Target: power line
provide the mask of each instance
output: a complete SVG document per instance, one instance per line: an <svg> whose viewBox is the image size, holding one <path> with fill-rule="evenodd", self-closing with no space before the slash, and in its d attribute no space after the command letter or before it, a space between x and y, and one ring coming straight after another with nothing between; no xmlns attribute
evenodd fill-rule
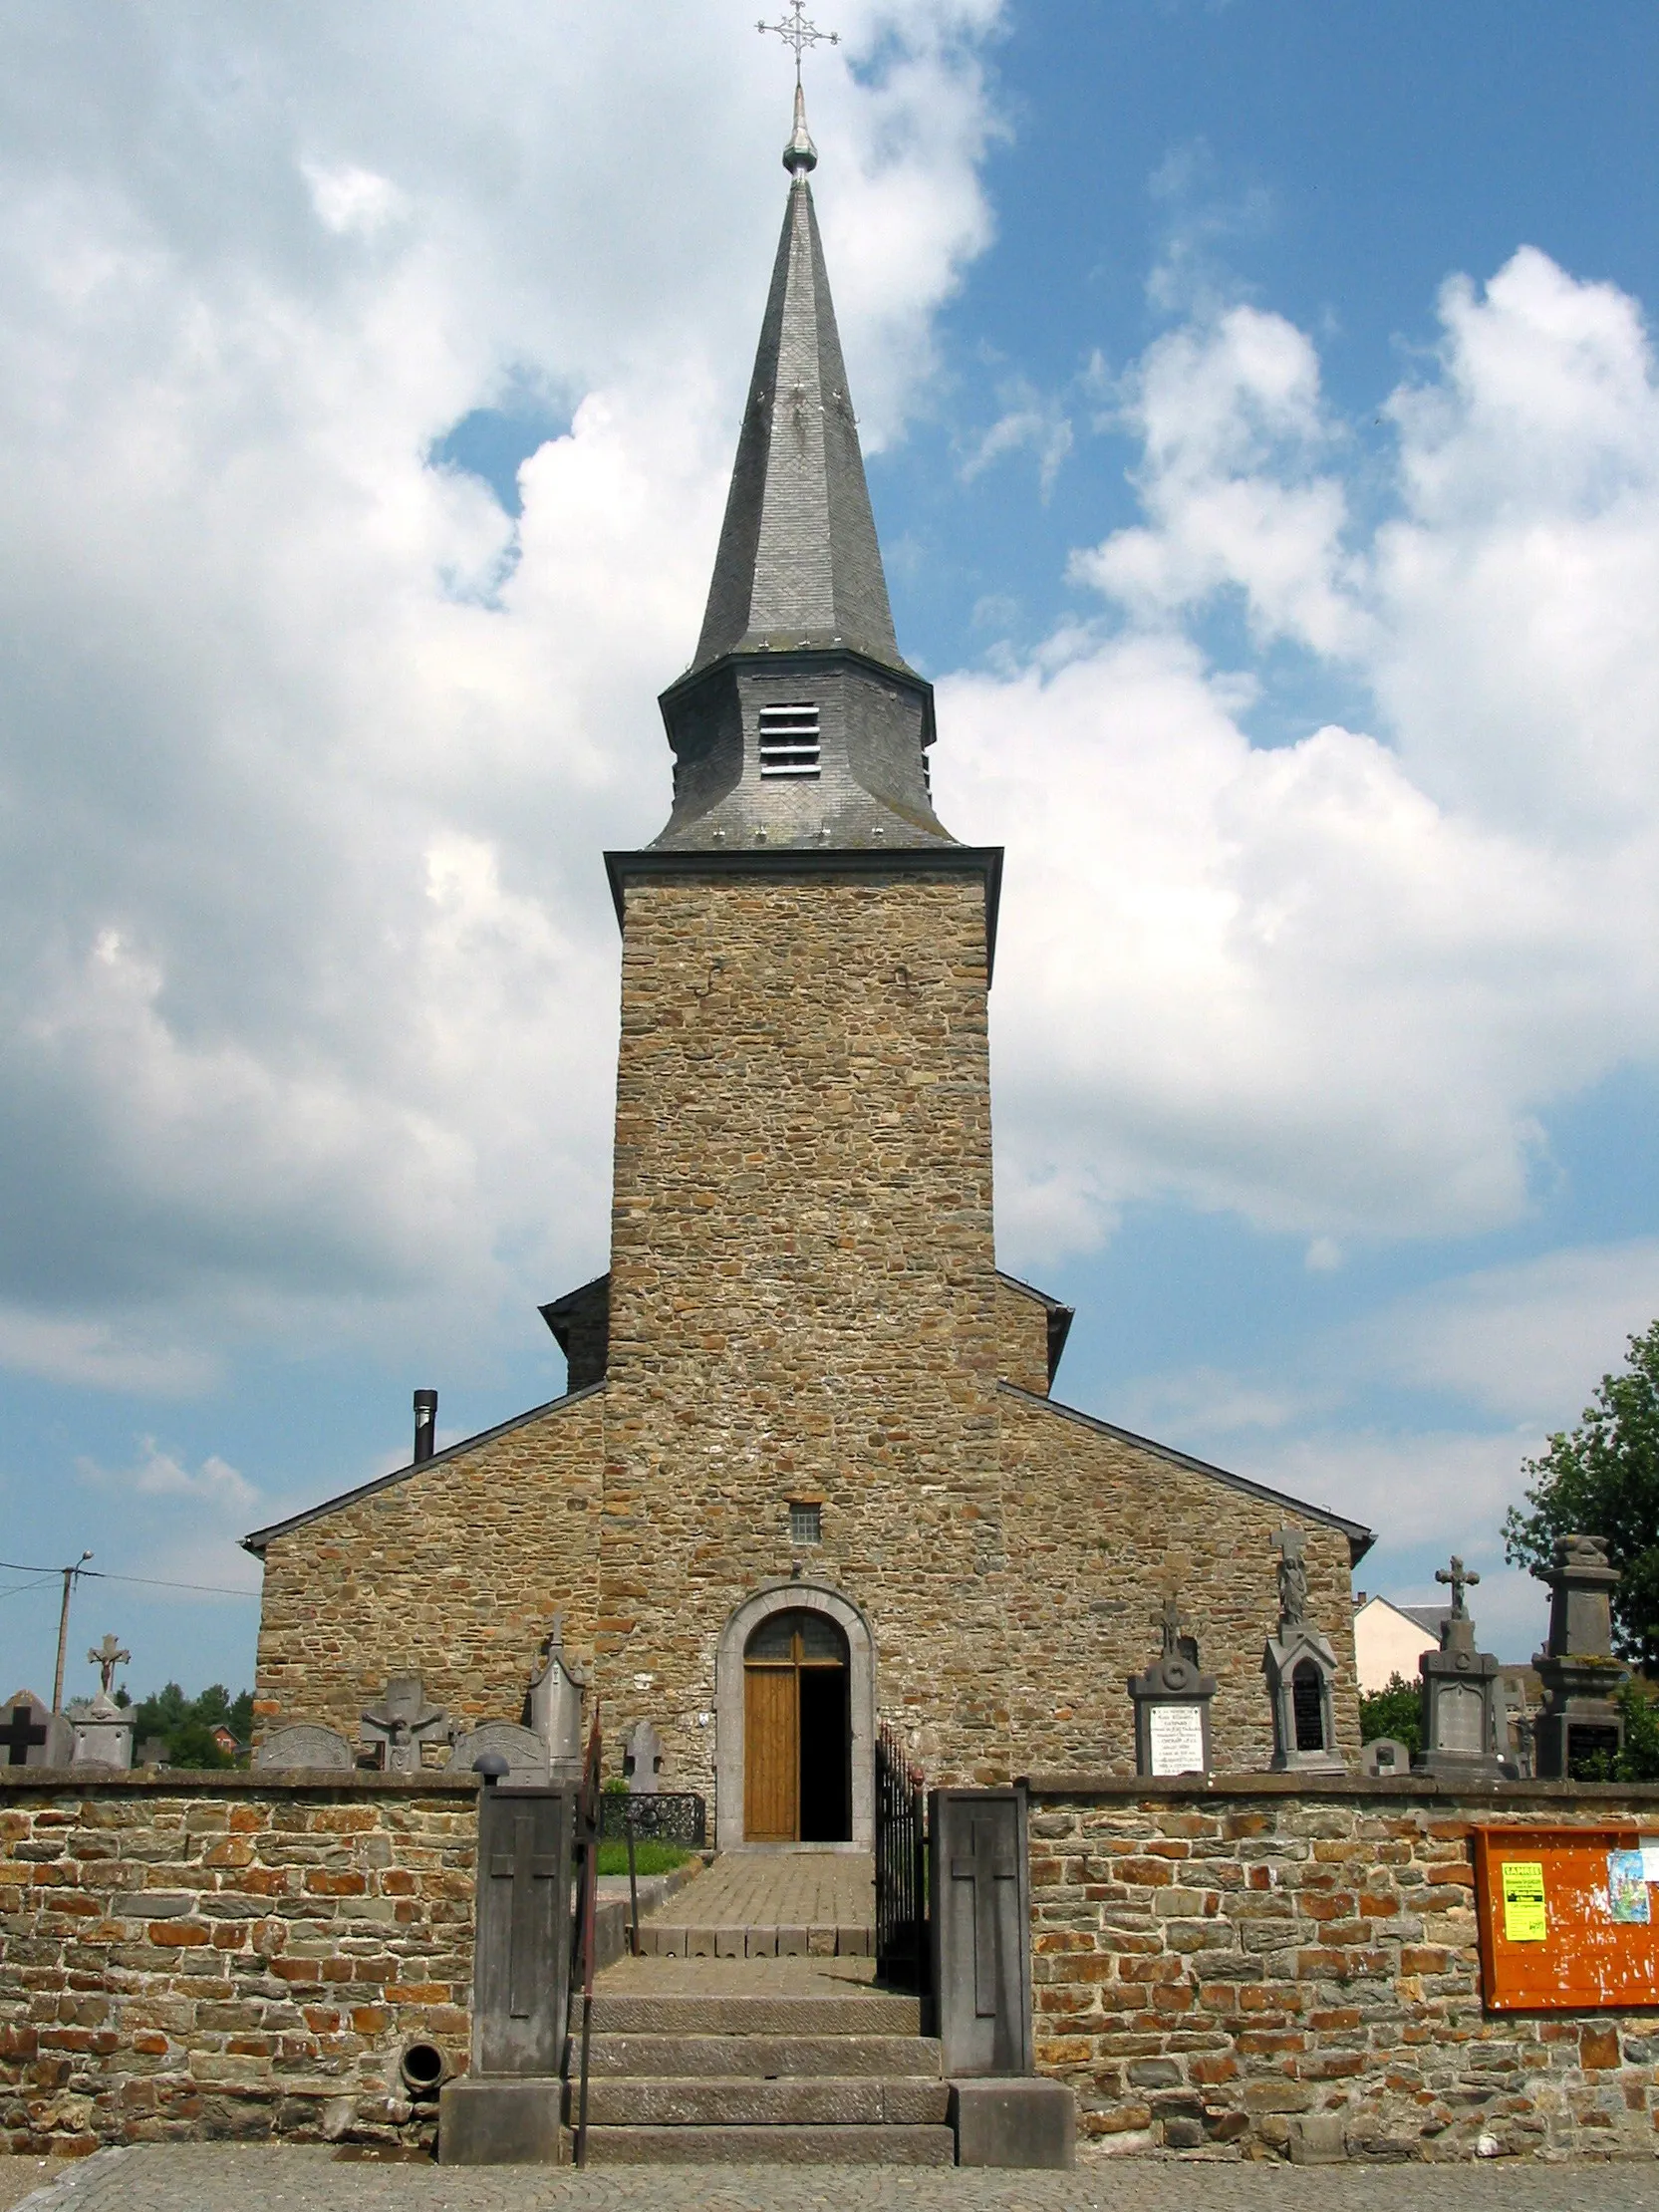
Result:
<svg viewBox="0 0 1659 2212"><path fill-rule="evenodd" d="M152 1587L189 1590L210 1594L223 1594L244 1597L256 1597L261 1593L256 1590L133 1576L84 1567L75 1570L80 1577L104 1579ZM65 1570L59 1567L45 1568L0 1560L0 1570L22 1572L44 1580L59 1575ZM30 1582L0 1595L16 1594L23 1589L39 1585Z"/></svg>

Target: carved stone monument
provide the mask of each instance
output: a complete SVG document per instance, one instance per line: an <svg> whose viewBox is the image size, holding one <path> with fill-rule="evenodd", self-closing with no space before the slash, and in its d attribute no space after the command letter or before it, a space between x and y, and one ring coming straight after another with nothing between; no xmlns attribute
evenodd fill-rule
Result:
<svg viewBox="0 0 1659 2212"><path fill-rule="evenodd" d="M1412 1761L1408 1746L1400 1739L1374 1738L1364 1745L1361 1756L1361 1772L1368 1777L1391 1778L1409 1778Z"/></svg>
<svg viewBox="0 0 1659 2212"><path fill-rule="evenodd" d="M1282 1528L1270 1538L1278 1552L1278 1630L1264 1645L1263 1663L1272 1709L1274 1740L1270 1771L1342 1773L1345 1766L1337 1753L1332 1690L1338 1662L1329 1641L1308 1618L1308 1581L1303 1557L1304 1537L1298 1529Z"/></svg>
<svg viewBox="0 0 1659 2212"><path fill-rule="evenodd" d="M309 1771L351 1773L357 1766L353 1747L343 1734L318 1724L296 1724L275 1731L265 1738L253 1755L252 1766L257 1771Z"/></svg>
<svg viewBox="0 0 1659 2212"><path fill-rule="evenodd" d="M562 1641L562 1615L556 1615L542 1649L542 1663L531 1681L524 1714L530 1728L540 1736L547 1747L551 1782L580 1782L583 1762L582 1703L585 1681L566 1661Z"/></svg>
<svg viewBox="0 0 1659 2212"><path fill-rule="evenodd" d="M496 1753L507 1761L506 1784L514 1788L547 1788L549 1781L549 1758L546 1744L538 1733L513 1722L487 1721L456 1737L446 1765L463 1774L473 1772L477 1760L488 1753Z"/></svg>
<svg viewBox="0 0 1659 2212"><path fill-rule="evenodd" d="M1605 1538L1575 1533L1558 1538L1551 1567L1533 1570L1552 1590L1549 1630L1544 1651L1532 1660L1543 1684L1543 1700L1533 1719L1533 1764L1537 1779L1594 1779L1622 1750L1624 1727L1615 1696L1628 1672L1612 1654L1610 1600L1620 1575L1608 1560Z"/></svg>
<svg viewBox="0 0 1659 2212"><path fill-rule="evenodd" d="M54 1716L34 1692L21 1688L0 1709L0 1755L10 1767L30 1767L69 1763L69 1734L61 1716ZM60 1754L56 1760L51 1756L55 1750Z"/></svg>
<svg viewBox="0 0 1659 2212"><path fill-rule="evenodd" d="M103 1689L88 1703L72 1707L67 1717L71 1732L70 1765L75 1766L126 1772L133 1766L133 1721Z"/></svg>
<svg viewBox="0 0 1659 2212"><path fill-rule="evenodd" d="M1145 1672L1128 1678L1128 1689L1134 1703L1137 1773L1151 1777L1209 1773L1211 1764L1210 1709L1218 1681L1201 1673L1196 1638L1183 1634L1178 1601L1173 1594L1166 1599L1158 1616L1162 1640L1161 1654Z"/></svg>
<svg viewBox="0 0 1659 2212"><path fill-rule="evenodd" d="M565 2036L570 1960L573 1792L486 1787L480 1797L471 2073L442 2087L439 2110L439 2162L445 2164L557 2163L560 2145L560 2068Z"/></svg>
<svg viewBox="0 0 1659 2212"><path fill-rule="evenodd" d="M945 2074L951 2078L951 2118L956 2131L960 2166L1070 2168L1075 2158L1075 2097L1067 2085L1033 2076L1026 1797L1017 1790L934 1791L929 1796L930 1942L936 2021Z"/></svg>
<svg viewBox="0 0 1659 2212"><path fill-rule="evenodd" d="M1476 1650L1474 1624L1465 1601L1465 1588L1481 1579L1454 1554L1449 1569L1437 1570L1436 1581L1451 1588L1453 1602L1441 1629L1440 1650L1423 1654L1420 1663L1424 1747L1413 1764L1417 1771L1452 1780L1496 1780L1504 1778L1498 1705L1500 1663L1496 1656Z"/></svg>
<svg viewBox="0 0 1659 2212"><path fill-rule="evenodd" d="M648 1719L636 1724L626 1740L623 1770L631 1795L656 1795L659 1791L663 1757L662 1744L658 1732Z"/></svg>
<svg viewBox="0 0 1659 2212"><path fill-rule="evenodd" d="M447 1741L450 1725L444 1709L426 1703L420 1674L413 1673L391 1678L380 1706L362 1713L363 1740L378 1756L378 1763L387 1773L412 1774L419 1772L422 1766L421 1745Z"/></svg>

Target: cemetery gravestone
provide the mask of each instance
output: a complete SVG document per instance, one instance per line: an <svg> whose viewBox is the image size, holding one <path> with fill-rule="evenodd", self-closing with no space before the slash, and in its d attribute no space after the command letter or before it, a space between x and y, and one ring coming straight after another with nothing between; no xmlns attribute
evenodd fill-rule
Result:
<svg viewBox="0 0 1659 2212"><path fill-rule="evenodd" d="M1494 1655L1476 1651L1474 1623L1465 1603L1465 1588L1481 1579L1454 1554L1449 1570L1437 1570L1436 1580L1451 1587L1453 1603L1441 1630L1440 1650L1423 1654L1420 1660L1423 1716L1423 1749L1415 1763L1419 1771L1455 1780L1500 1780L1505 1772L1499 1751L1498 1682L1500 1663Z"/></svg>
<svg viewBox="0 0 1659 2212"><path fill-rule="evenodd" d="M361 1715L366 1742L379 1753L380 1764L387 1773L412 1774L421 1771L423 1743L444 1740L450 1726L444 1709L426 1703L421 1676L414 1673L391 1678L382 1705Z"/></svg>
<svg viewBox="0 0 1659 2212"><path fill-rule="evenodd" d="M354 1772L356 1762L353 1748L345 1736L322 1725L296 1724L270 1733L254 1753L252 1764L255 1770L284 1771Z"/></svg>
<svg viewBox="0 0 1659 2212"><path fill-rule="evenodd" d="M626 1742L623 1772L631 1795L656 1795L660 1788L659 1779L663 1763L661 1739L651 1721L640 1721L631 1732Z"/></svg>
<svg viewBox="0 0 1659 2212"><path fill-rule="evenodd" d="M542 1664L532 1679L526 1702L528 1724L547 1746L551 1782L579 1782L583 1763L582 1712L583 1680L566 1662L562 1642L562 1615L557 1615L543 1647Z"/></svg>
<svg viewBox="0 0 1659 2212"><path fill-rule="evenodd" d="M546 1788L550 1780L547 1745L535 1731L513 1723L497 1721L484 1723L456 1738L447 1765L458 1772L471 1773L477 1760L488 1753L497 1753L507 1761L506 1781L511 1787Z"/></svg>
<svg viewBox="0 0 1659 2212"><path fill-rule="evenodd" d="M1265 1644L1262 1661L1272 1707L1274 1741L1270 1771L1343 1773L1343 1763L1336 1751L1332 1688L1338 1664L1330 1642L1307 1617L1308 1583L1303 1556L1305 1539L1300 1531L1284 1527L1270 1538L1280 1555L1277 1573L1279 1612L1277 1631Z"/></svg>
<svg viewBox="0 0 1659 2212"><path fill-rule="evenodd" d="M48 1764L48 1753L52 1732L52 1713L31 1690L24 1689L14 1694L0 1714L0 1746L3 1750L5 1764L13 1767L42 1766Z"/></svg>
<svg viewBox="0 0 1659 2212"><path fill-rule="evenodd" d="M1551 1588L1550 1626L1545 1649L1532 1660L1543 1684L1543 1701L1532 1722L1532 1761L1538 1779L1592 1779L1615 1759L1623 1745L1623 1717L1614 1698L1627 1673L1611 1652L1610 1598L1620 1574L1608 1561L1606 1539L1576 1532L1558 1539L1551 1568L1536 1572Z"/></svg>
<svg viewBox="0 0 1659 2212"><path fill-rule="evenodd" d="M1210 1703L1216 1692L1217 1680L1201 1674L1196 1639L1182 1635L1178 1603L1174 1597L1167 1598L1158 1616L1163 1646L1158 1659L1142 1674L1129 1677L1128 1686L1135 1712L1137 1772L1147 1776L1177 1776L1190 1773L1207 1774L1210 1768Z"/></svg>

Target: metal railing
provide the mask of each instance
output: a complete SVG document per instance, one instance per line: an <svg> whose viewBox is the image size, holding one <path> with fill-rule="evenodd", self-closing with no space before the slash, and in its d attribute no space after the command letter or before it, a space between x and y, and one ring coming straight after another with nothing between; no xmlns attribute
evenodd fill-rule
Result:
<svg viewBox="0 0 1659 2212"><path fill-rule="evenodd" d="M926 1989L929 1971L926 1886L925 1776L910 1758L899 1729L885 1720L878 1725L875 1764L876 1798L875 1859L876 1960L878 1978L892 1986L921 1991Z"/></svg>
<svg viewBox="0 0 1659 2212"><path fill-rule="evenodd" d="M602 1795L601 1833L606 1840L622 1839L631 1832L636 1841L662 1841L699 1850L705 1847L707 1826L705 1799L691 1793L626 1793L609 1790Z"/></svg>

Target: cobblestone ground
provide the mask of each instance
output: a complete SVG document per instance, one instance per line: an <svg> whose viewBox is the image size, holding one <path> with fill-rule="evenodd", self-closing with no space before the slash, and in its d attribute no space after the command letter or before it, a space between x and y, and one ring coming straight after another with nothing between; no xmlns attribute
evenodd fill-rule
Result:
<svg viewBox="0 0 1659 2212"><path fill-rule="evenodd" d="M844 2212L852 2201L864 2212L1659 2212L1659 2163L1463 2164L1301 2169L1223 2162L1122 2160L1063 2175L868 2168L643 2168L581 2173L342 2162L328 2149L192 2145L106 2151L19 2201L30 2212Z"/></svg>

